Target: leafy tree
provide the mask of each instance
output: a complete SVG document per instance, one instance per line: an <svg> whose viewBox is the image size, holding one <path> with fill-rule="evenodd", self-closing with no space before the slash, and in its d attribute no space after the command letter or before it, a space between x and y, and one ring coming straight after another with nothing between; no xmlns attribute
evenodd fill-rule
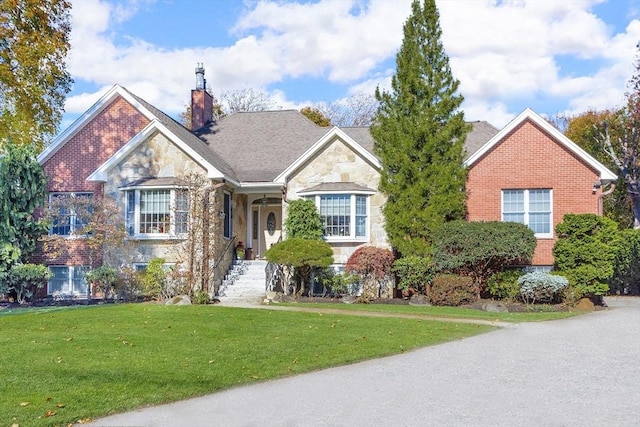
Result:
<svg viewBox="0 0 640 427"><path fill-rule="evenodd" d="M322 240L311 240L299 238L287 238L268 249L264 257L270 262L284 266L284 270L288 276L285 283L293 282L293 294L302 295L306 289L310 289L311 285L311 278L313 273L325 268L333 263L333 251L330 245ZM288 293L288 286L285 286L285 293Z"/></svg>
<svg viewBox="0 0 640 427"><path fill-rule="evenodd" d="M328 117L324 115L322 111L316 107L306 106L308 107L303 107L300 111L303 115L321 127L327 127L332 125L331 121Z"/></svg>
<svg viewBox="0 0 640 427"><path fill-rule="evenodd" d="M443 225L434 236L434 262L437 270L466 275L472 277L476 290L476 295L478 299L490 276L510 266L528 265L531 261L536 245L535 233L524 224L509 222L477 222L453 221Z"/></svg>
<svg viewBox="0 0 640 427"><path fill-rule="evenodd" d="M284 224L287 238L298 238L312 240L318 240L323 238L323 226L321 217L314 202L307 199L298 199L290 202L287 215Z"/></svg>
<svg viewBox="0 0 640 427"><path fill-rule="evenodd" d="M9 270L13 265L17 263L20 257L20 250L16 247L6 242L0 242L0 273Z"/></svg>
<svg viewBox="0 0 640 427"><path fill-rule="evenodd" d="M360 276L362 287L362 297L368 299L379 298L383 296L391 297L390 290L388 285L391 279L391 271L394 259L393 253L390 250L371 246L362 246L355 251L348 259L345 265L345 270L347 273L356 274Z"/></svg>
<svg viewBox="0 0 640 427"><path fill-rule="evenodd" d="M603 149L602 143L599 137L604 130L603 124L609 123L608 131L615 139L621 135L621 128L616 118L618 112L612 110L596 111L590 110L584 113L573 116L563 117L566 125L565 135L599 161L612 170L617 170L617 166ZM621 175L618 179L614 191L603 199L603 211L606 216L616 221L622 229L633 227L634 221L631 198L625 183L625 178Z"/></svg>
<svg viewBox="0 0 640 427"><path fill-rule="evenodd" d="M64 224L68 219L67 215L71 211L78 219L76 228L70 233L75 236L82 236L82 239L70 239L66 235L48 234L41 237L46 256L53 259L66 255L78 249L79 246L83 247L88 257L89 267L95 268L103 264L118 266L131 258L132 242L126 239L127 235L123 221L123 213L114 200L80 196L70 194L64 197L56 197L50 204L44 214L45 221L52 224Z"/></svg>
<svg viewBox="0 0 640 427"><path fill-rule="evenodd" d="M374 150L383 163L379 188L388 198L383 210L386 220L386 231L392 245L403 255L425 256L429 253L433 232L445 222L463 218L465 211L465 191L466 171L463 165L464 143L469 127L465 122L463 112L458 110L464 98L457 93L459 82L452 76L447 56L442 45L438 11L434 0L424 0L424 7L414 0L411 15L404 25L404 40L396 58L397 70L391 81L392 92L376 90L376 98L380 103L374 125L371 129L375 141Z"/></svg>
<svg viewBox="0 0 640 427"><path fill-rule="evenodd" d="M634 219L634 228L640 228L640 54L636 54L635 73L629 82L630 91L626 95L626 105L609 120L605 122L602 130L597 139L603 146L606 153L617 167L618 174L624 180L628 194L631 199ZM640 52L640 43L637 48Z"/></svg>
<svg viewBox="0 0 640 427"><path fill-rule="evenodd" d="M69 50L70 14L71 3L66 0L0 0L0 151L10 144L28 145L35 144L35 148L39 151L45 143L45 138L55 134L61 119L66 94L69 92L72 80L66 69L65 58Z"/></svg>
<svg viewBox="0 0 640 427"><path fill-rule="evenodd" d="M24 145L20 146L10 144L4 157L0 158L0 242L6 242L20 249L20 260L25 260L35 249L37 239L48 231L47 222L34 218L35 209L41 208L44 204L46 191L46 176L44 170L35 158L33 147Z"/></svg>
<svg viewBox="0 0 640 427"><path fill-rule="evenodd" d="M566 214L562 222L557 225L555 230L558 238L553 249L555 268L568 279L574 293L573 298L578 299L584 296L601 296L609 290L608 283L614 272L614 262L620 246L617 224L611 219L592 214Z"/></svg>
<svg viewBox="0 0 640 427"><path fill-rule="evenodd" d="M117 286L118 280L118 271L114 266L104 265L90 271L85 274L85 278L86 282L91 284L93 292L96 290L102 292L104 299L108 299L112 297Z"/></svg>
<svg viewBox="0 0 640 427"><path fill-rule="evenodd" d="M167 272L164 267L165 260L162 258L154 258L149 263L146 270L142 275L141 282L144 293L154 299L162 299L171 297L170 293L167 292Z"/></svg>

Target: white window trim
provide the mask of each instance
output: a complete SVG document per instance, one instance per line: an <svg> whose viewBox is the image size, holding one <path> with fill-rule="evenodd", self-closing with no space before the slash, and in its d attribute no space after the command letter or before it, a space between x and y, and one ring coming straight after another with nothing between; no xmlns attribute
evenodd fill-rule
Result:
<svg viewBox="0 0 640 427"><path fill-rule="evenodd" d="M128 191L134 191L134 202L133 223L134 231L131 235L127 233L127 238L133 240L151 240L186 239L189 233L175 233L176 191L185 188L180 186L143 186L141 187L125 187L120 189L123 193L124 216L125 226L127 226L128 200ZM169 213L170 217L169 224L169 232L161 233L140 233L136 231L140 229L140 191L158 191L160 190L165 191L170 191Z"/></svg>
<svg viewBox="0 0 640 427"><path fill-rule="evenodd" d="M88 234L75 234L77 222L73 219L70 223L70 230L69 234L53 234L54 225L52 224L49 230L49 235L59 236L66 239L79 239L88 237ZM49 206L52 206L55 196L66 195L74 199L77 195L89 195L92 200L95 196L94 192L88 191L78 191L74 192L50 192L48 196L49 202ZM76 218L76 214L73 211L69 213L70 218Z"/></svg>
<svg viewBox="0 0 640 427"><path fill-rule="evenodd" d="M233 195L230 191L223 190L222 211L224 217L222 220L222 232L221 234L223 239L227 240L231 240L233 237ZM229 205L228 214L225 210L224 203L224 199L225 195L229 197ZM227 219L229 222L229 234L227 237L225 234L225 229Z"/></svg>
<svg viewBox="0 0 640 427"><path fill-rule="evenodd" d="M60 292L53 293L51 290L51 278L47 283L47 295L55 296L65 296L70 295L87 298L90 291L90 284L86 283L86 279L83 279L87 288L87 292L79 293L72 291L68 293ZM75 265L71 266L67 265L48 265L49 271L51 271L51 268L67 268L67 279L71 288L73 283L74 273L76 268L84 268L88 270L85 273L89 270L88 266L80 265Z"/></svg>
<svg viewBox="0 0 640 427"><path fill-rule="evenodd" d="M505 214L504 209L504 197L505 191L522 191L524 198L524 224L529 226L529 216L530 212L529 207L529 191L534 190L542 190L549 191L549 210L550 216L549 220L550 224L550 233L535 233L535 238L542 239L553 238L554 229L553 220L553 189L545 188L531 188L527 189L511 188L506 188L501 190L501 219L504 223L504 218Z"/></svg>
<svg viewBox="0 0 640 427"><path fill-rule="evenodd" d="M303 195L309 198L313 197L314 202L319 211L320 207L320 200L321 196L340 195L350 195L350 228L349 226L350 236L323 236L324 240L330 243L347 243L351 242L366 243L370 241L370 227L371 213L370 204L371 194L366 192L336 191L320 191ZM366 205L366 212L365 235L356 237L356 196L361 196L365 197Z"/></svg>

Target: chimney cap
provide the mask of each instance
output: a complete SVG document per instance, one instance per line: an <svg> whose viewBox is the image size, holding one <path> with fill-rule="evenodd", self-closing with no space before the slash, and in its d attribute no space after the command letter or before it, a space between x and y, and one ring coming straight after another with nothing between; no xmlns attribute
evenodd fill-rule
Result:
<svg viewBox="0 0 640 427"><path fill-rule="evenodd" d="M197 65L195 69L196 79L196 90L205 90L205 87L206 83L204 78L205 70L203 64L204 63L197 63Z"/></svg>

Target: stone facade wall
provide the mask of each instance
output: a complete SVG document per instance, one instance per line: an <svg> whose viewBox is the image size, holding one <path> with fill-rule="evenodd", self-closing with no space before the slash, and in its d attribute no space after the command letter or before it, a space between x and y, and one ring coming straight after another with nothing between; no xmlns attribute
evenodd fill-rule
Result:
<svg viewBox="0 0 640 427"><path fill-rule="evenodd" d="M180 177L190 172L206 174L206 170L199 165L190 157L160 133L157 133L137 146L131 154L110 170L104 187L105 196L115 200L123 213L123 222L126 205L125 194L120 189L135 181L146 178ZM177 254L184 240L173 238L154 238L150 239L137 240L129 255L131 262L149 262L152 258L160 257L171 263L178 261Z"/></svg>
<svg viewBox="0 0 640 427"><path fill-rule="evenodd" d="M602 190L593 193L593 185L600 175L532 122L526 121L512 132L500 143L470 168L467 183L467 198L468 220L473 221L500 221L502 211L501 190L506 189L552 189L553 229L562 219L565 214L597 213L598 196ZM532 263L534 265L553 265L552 250L556 240L555 234L553 238L539 239Z"/></svg>
<svg viewBox="0 0 640 427"><path fill-rule="evenodd" d="M300 168L290 179L287 186L287 197L289 201L299 198L298 192L322 183L333 182L352 182L377 191L380 175L376 168L352 149L340 139L337 138L331 142L316 156ZM381 209L387 198L382 194L377 192L369 197L369 241L365 243L359 242L330 242L334 250L334 258L336 263L345 263L349 256L360 246L367 245L389 248L384 229L384 218ZM282 215L286 215L286 208Z"/></svg>

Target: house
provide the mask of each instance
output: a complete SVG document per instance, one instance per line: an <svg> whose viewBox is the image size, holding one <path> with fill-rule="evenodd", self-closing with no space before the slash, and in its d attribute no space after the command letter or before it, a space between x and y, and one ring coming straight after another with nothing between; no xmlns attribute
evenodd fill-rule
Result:
<svg viewBox="0 0 640 427"><path fill-rule="evenodd" d="M213 97L207 92L203 67L196 67L196 89L191 91L192 132L161 111L119 85L115 85L37 157L49 177L49 197L85 197L112 200L119 206L133 250L119 261L141 269L154 257L163 257L168 263L178 262L176 254L186 238L184 175L196 172L207 179L218 212L207 219L216 225L206 238L218 242L213 252L203 259L203 268L211 270L212 287L218 286L233 257L232 248L242 242L249 257L259 258L281 238L289 201L302 197L314 200L323 219L326 239L333 247L335 262L342 265L357 248L365 244L388 248L382 212L385 196L377 191L381 165L373 150L373 140L367 127L319 127L297 111L287 110L236 113L211 123ZM508 220L524 222L535 228L540 241L534 260L535 265L552 265L553 228L565 212L596 212L602 189L594 183L614 180L614 175L530 110L526 111L500 131L485 122L474 122L466 141L469 168L468 203L469 220ZM38 254L35 260L47 264L53 273L46 294L87 295L83 275L90 263L86 241L73 235L81 220L69 212L62 227L57 225L51 232L70 235L71 250L63 254Z"/></svg>

